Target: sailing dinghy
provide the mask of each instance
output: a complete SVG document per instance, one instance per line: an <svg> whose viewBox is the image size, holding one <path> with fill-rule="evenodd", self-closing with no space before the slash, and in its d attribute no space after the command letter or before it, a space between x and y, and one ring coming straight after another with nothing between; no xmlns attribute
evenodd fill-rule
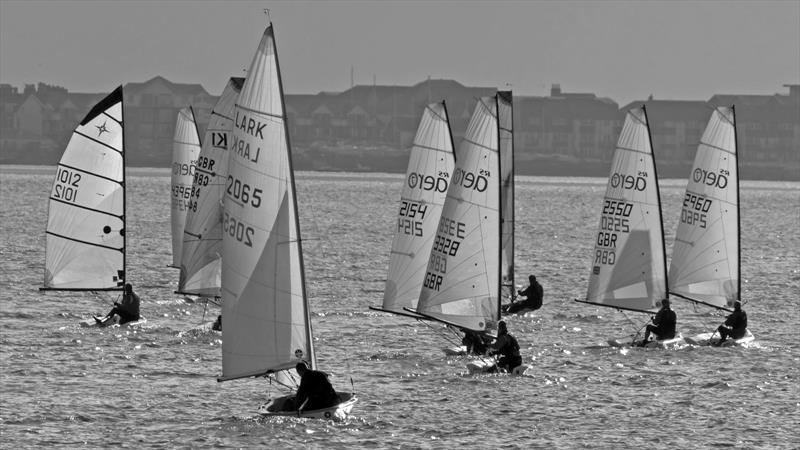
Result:
<svg viewBox="0 0 800 450"><path fill-rule="evenodd" d="M224 198L228 169L229 152L233 122L233 110L243 83L244 78L230 78L218 101L212 110L196 165L191 187L185 226L182 231L183 244L180 265L180 277L176 293L209 298L217 300L221 297L221 277L222 229L222 202Z"/></svg>
<svg viewBox="0 0 800 450"><path fill-rule="evenodd" d="M195 167L201 146L193 109L189 106L181 109L178 113L173 141L173 159L171 181L171 210L172 262L170 267L179 268L182 255L183 233L188 209L192 201L192 183L195 173Z"/></svg>
<svg viewBox="0 0 800 450"><path fill-rule="evenodd" d="M123 112L123 90L120 86L94 106L74 130L59 163L49 199L48 218L46 230L46 249L44 283L41 291L122 291L126 282L126 194ZM97 324L92 318L86 324ZM143 319L128 324L143 323Z"/></svg>
<svg viewBox="0 0 800 450"><path fill-rule="evenodd" d="M390 259L382 306L369 308L374 310L419 318L424 318L403 308L416 308L426 272L427 266L454 165L453 142L445 102L427 104L423 113L411 151L401 198L395 233L391 248Z"/></svg>
<svg viewBox="0 0 800 450"><path fill-rule="evenodd" d="M713 111L708 124L701 138L686 189L676 234L669 274L669 290L672 295L691 302L730 312L735 301L739 301L741 296L740 251L739 181L735 113L734 107L717 107ZM720 337L715 333L703 333L686 339L690 344L701 345L712 343L713 336ZM735 345L753 342L755 338L748 330L742 338L726 340L725 345Z"/></svg>
<svg viewBox="0 0 800 450"><path fill-rule="evenodd" d="M502 213L501 188L502 182L498 104L503 101L510 102L511 92L499 92L494 96L480 98L458 150L456 164L448 188L433 246L431 250L417 308L404 309L462 330L468 330L486 335L496 328L499 320L502 283L502 230L501 223ZM491 363L484 368L490 371Z"/></svg>
<svg viewBox="0 0 800 450"><path fill-rule="evenodd" d="M628 110L613 158L598 229L595 238L592 266L586 299L575 301L622 310L654 314L661 305L661 300L667 298L667 274L659 186L646 111L644 106ZM682 340L679 332L673 339L651 341L647 346L662 347L680 344ZM607 340L611 346L634 345L637 335Z"/></svg>
<svg viewBox="0 0 800 450"><path fill-rule="evenodd" d="M312 370L317 366L313 343L309 303L306 291L297 202L283 91L272 24L264 32L233 113L234 122L224 203L222 277L223 317L222 374L217 380L222 381L251 377L265 377L288 388L296 377L295 365L304 360ZM329 408L310 411L285 407L294 394L272 399L258 410L262 415L285 415L319 418L342 418L348 414L357 400L354 394L340 394L340 403Z"/></svg>

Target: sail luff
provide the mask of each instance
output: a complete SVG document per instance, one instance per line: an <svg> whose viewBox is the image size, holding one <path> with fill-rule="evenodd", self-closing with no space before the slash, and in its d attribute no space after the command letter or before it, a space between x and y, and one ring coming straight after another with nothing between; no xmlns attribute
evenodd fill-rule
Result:
<svg viewBox="0 0 800 450"><path fill-rule="evenodd" d="M513 295L515 286L514 249L515 245L514 238L515 215L514 206L515 185L514 180L514 149L513 116L513 91L498 91L498 130L500 154L500 162L502 173L501 179L502 237L502 285L510 287L510 291Z"/></svg>
<svg viewBox="0 0 800 450"><path fill-rule="evenodd" d="M738 151L738 136L736 124L736 120L735 105L731 105L733 131L734 137L734 148L736 176L736 189L735 193L736 197L737 238L737 242L736 246L738 251L736 256L737 264L737 285L736 300L741 301L741 246L741 223L740 200L740 179Z"/></svg>
<svg viewBox="0 0 800 450"><path fill-rule="evenodd" d="M660 231L660 235L663 275L665 286L669 286L668 270L664 229L663 222L662 204L661 200L658 174L657 169L657 165L655 161L655 151L653 146L652 133L649 124L649 119L647 113L646 106L642 104L642 110L647 127L647 134L653 160L653 169L655 189L658 207L657 209L658 215L658 222ZM664 298L669 299L669 289L664 289Z"/></svg>
<svg viewBox="0 0 800 450"><path fill-rule="evenodd" d="M94 106L74 130L59 162L49 198L46 239L44 290L120 290L125 283L126 245L125 179L125 150L122 85Z"/></svg>

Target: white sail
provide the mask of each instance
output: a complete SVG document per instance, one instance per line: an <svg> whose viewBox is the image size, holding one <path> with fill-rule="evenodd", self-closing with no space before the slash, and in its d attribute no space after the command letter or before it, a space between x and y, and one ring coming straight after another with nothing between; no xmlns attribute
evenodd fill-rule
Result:
<svg viewBox="0 0 800 450"><path fill-rule="evenodd" d="M188 208L191 201L192 182L195 172L195 167L201 147L194 114L191 107L185 107L178 112L173 143L173 160L171 182L171 220L173 267L179 267L182 255L183 232Z"/></svg>
<svg viewBox="0 0 800 450"><path fill-rule="evenodd" d="M683 200L681 215L676 234L669 274L670 293L716 307L732 307L734 301L739 299L740 268L739 241L739 195L737 153L734 108L715 108L701 139Z"/></svg>
<svg viewBox="0 0 800 450"><path fill-rule="evenodd" d="M499 137L501 180L502 220L501 224L502 234L501 245L502 251L501 266L502 282L511 294L515 291L514 280L514 222L515 218L514 205L514 153L513 130L513 96L511 91L500 91L498 95L498 115Z"/></svg>
<svg viewBox="0 0 800 450"><path fill-rule="evenodd" d="M235 109L223 219L222 297L224 322L222 351L223 367L222 380L252 376L292 368L300 359L316 365L312 343L308 301L306 297L295 191L281 82L272 25L265 30L249 70Z"/></svg>
<svg viewBox="0 0 800 450"><path fill-rule="evenodd" d="M501 180L497 110L497 97L480 98L456 156L456 163L430 255L417 310L421 314L467 329L481 331L494 326L499 317L500 270L500 184Z"/></svg>
<svg viewBox="0 0 800 450"><path fill-rule="evenodd" d="M441 102L428 105L423 113L411 151L403 189L391 252L382 309L391 312L406 314L403 308L412 308L416 307L439 220L447 192L448 184L454 165L452 137L445 104Z"/></svg>
<svg viewBox="0 0 800 450"><path fill-rule="evenodd" d="M75 129L59 163L49 200L49 214L46 232L46 253L44 289L83 290L104 290L121 289L125 281L125 178L122 87L119 87L96 105Z"/></svg>
<svg viewBox="0 0 800 450"><path fill-rule="evenodd" d="M229 145L232 139L233 112L244 78L231 78L222 93L211 113L209 124L205 133L201 150L197 159L183 235L183 242L178 289L179 293L211 297L221 297L222 211L222 204L228 172Z"/></svg>
<svg viewBox="0 0 800 450"><path fill-rule="evenodd" d="M586 301L613 307L643 311L654 310L666 296L666 271L659 189L646 112L643 107L628 111L613 158L611 171L605 195L592 258L592 269Z"/></svg>

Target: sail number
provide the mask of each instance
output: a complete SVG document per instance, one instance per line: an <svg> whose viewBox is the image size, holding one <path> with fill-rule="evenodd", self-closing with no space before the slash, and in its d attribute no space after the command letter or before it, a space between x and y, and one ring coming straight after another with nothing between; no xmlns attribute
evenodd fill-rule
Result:
<svg viewBox="0 0 800 450"><path fill-rule="evenodd" d="M59 167L56 177L56 182L53 189L53 198L56 199L72 202L74 203L76 199L80 181L82 177L80 173L72 171Z"/></svg>
<svg viewBox="0 0 800 450"><path fill-rule="evenodd" d="M249 247L252 247L252 238L254 234L254 229L251 227L239 221L234 217L225 212L223 220L223 233L226 233L233 238Z"/></svg>
<svg viewBox="0 0 800 450"><path fill-rule="evenodd" d="M253 188L249 185L238 180L229 175L227 179L227 187L226 192L234 198L245 204L249 203L252 207L257 208L261 205L261 194L264 192L259 188Z"/></svg>
<svg viewBox="0 0 800 450"><path fill-rule="evenodd" d="M707 228L707 214L714 201L705 197L687 192L685 196L681 213L681 222L691 225L696 225L702 228Z"/></svg>
<svg viewBox="0 0 800 450"><path fill-rule="evenodd" d="M421 237L423 236L422 222L427 211L427 205L418 202L402 200L398 221L398 227L397 232L409 235ZM417 218L421 220L412 220Z"/></svg>
<svg viewBox="0 0 800 450"><path fill-rule="evenodd" d="M605 200L602 212L600 225L596 240L595 259L594 264L604 264L613 265L616 260L616 245L618 237L618 233L630 233L629 217L632 212L633 204L625 201Z"/></svg>

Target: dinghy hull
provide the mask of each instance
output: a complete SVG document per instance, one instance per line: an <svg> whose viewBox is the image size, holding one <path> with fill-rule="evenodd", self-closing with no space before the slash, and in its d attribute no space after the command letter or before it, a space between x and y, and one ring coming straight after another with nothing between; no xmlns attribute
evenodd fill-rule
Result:
<svg viewBox="0 0 800 450"><path fill-rule="evenodd" d="M294 409L288 410L283 410L288 401L294 400L295 396L291 395L273 398L263 405L259 407L258 413L266 417L275 416L326 419L343 420L348 416L352 408L358 400L354 393L339 393L340 403L328 408L305 411L299 411Z"/></svg>

